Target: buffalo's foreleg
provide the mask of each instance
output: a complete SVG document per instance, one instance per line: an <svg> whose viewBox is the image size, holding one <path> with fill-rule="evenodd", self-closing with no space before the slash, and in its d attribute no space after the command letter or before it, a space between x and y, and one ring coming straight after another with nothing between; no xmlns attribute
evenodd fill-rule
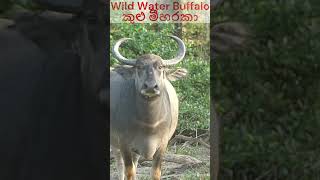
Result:
<svg viewBox="0 0 320 180"><path fill-rule="evenodd" d="M153 163L151 175L152 175L152 180L160 180L161 174L161 165L163 158L165 152L166 146L164 147L160 147L156 152L153 157Z"/></svg>
<svg viewBox="0 0 320 180"><path fill-rule="evenodd" d="M132 153L134 166L136 171L137 169L138 161L140 157L141 156L135 153Z"/></svg>
<svg viewBox="0 0 320 180"><path fill-rule="evenodd" d="M135 165L133 161L133 157L131 151L130 151L126 149L121 149L121 152L123 159L125 167L125 174L127 178L127 180L135 180L136 178L136 170Z"/></svg>

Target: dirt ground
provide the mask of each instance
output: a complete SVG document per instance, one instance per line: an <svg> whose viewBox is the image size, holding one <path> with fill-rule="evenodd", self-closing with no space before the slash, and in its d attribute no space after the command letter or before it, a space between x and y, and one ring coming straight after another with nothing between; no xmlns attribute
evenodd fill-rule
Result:
<svg viewBox="0 0 320 180"><path fill-rule="evenodd" d="M209 171L210 165L209 161L210 157L210 152L209 148L199 145L191 145L187 142L183 144L176 144L169 147L168 148L166 155L162 164L162 178L160 179L167 180L210 180ZM139 162L137 170L137 180L150 180L151 167L152 161L142 161L144 162ZM118 180L117 172L115 164L113 157L111 157L110 162L111 163L110 168L110 180Z"/></svg>

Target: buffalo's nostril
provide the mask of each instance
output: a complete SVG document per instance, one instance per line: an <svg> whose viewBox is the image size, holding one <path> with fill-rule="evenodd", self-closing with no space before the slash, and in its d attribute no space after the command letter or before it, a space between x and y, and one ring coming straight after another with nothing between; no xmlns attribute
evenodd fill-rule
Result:
<svg viewBox="0 0 320 180"><path fill-rule="evenodd" d="M156 82L145 82L143 85L143 89L158 89L159 88Z"/></svg>

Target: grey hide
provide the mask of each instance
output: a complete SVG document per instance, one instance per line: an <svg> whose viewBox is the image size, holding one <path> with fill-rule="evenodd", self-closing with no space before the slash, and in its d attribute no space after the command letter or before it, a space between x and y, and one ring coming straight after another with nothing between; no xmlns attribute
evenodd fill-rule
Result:
<svg viewBox="0 0 320 180"><path fill-rule="evenodd" d="M117 67L110 72L110 110L111 114L110 123L110 138L111 146L118 162L119 179L123 180L125 176L129 179L135 179L135 173L138 159L141 156L146 159L153 160L152 179L160 179L161 173L161 161L168 143L174 132L177 126L179 104L176 92L169 80L175 80L186 76L186 70L180 68L174 72L168 70L164 64L171 63L156 55L148 54L137 58L134 65L124 65ZM176 58L174 58L175 63L181 61L185 53L185 47L182 41L176 37L171 37L179 43L179 52ZM119 54L117 48L120 47L116 45L115 56ZM125 59L121 55L119 59ZM128 64L132 64L130 61Z"/></svg>

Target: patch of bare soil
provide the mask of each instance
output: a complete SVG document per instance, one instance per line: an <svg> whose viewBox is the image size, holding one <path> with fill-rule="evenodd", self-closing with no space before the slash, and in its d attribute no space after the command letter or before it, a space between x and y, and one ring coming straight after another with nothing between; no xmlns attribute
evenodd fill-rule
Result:
<svg viewBox="0 0 320 180"><path fill-rule="evenodd" d="M168 179L172 180L179 179L209 179L209 169L210 165L209 162L210 156L210 152L209 148L204 145L199 144L197 145L191 145L192 143L185 142L184 144L174 144L169 147L163 161L162 166L162 179ZM151 171L152 161L148 161L141 159L139 162L137 170L137 180L149 180ZM113 157L111 157L110 162L111 162L110 171L110 179L114 180L118 180L118 177L115 163Z"/></svg>

